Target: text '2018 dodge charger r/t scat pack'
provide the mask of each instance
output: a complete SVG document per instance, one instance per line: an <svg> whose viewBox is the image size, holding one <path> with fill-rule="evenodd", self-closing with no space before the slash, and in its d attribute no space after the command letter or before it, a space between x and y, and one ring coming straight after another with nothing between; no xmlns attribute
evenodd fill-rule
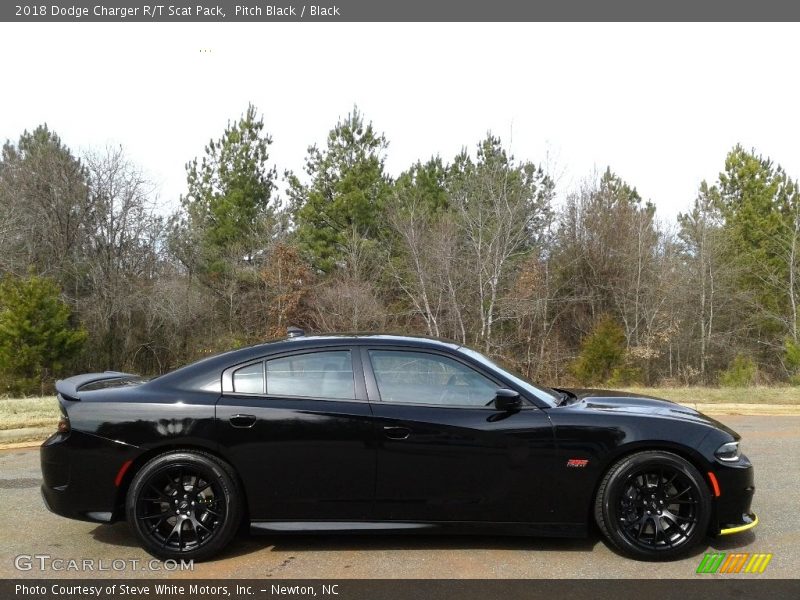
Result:
<svg viewBox="0 0 800 600"><path fill-rule="evenodd" d="M62 416L57 432L42 445L43 497L52 512L68 517L105 523L126 519L145 550L161 558L207 559L224 548L245 520L253 532L464 532L552 536L585 536L594 520L611 545L623 553L639 559L669 559L682 555L711 535L734 533L757 525L750 507L754 489L752 465L739 449L739 434L695 410L663 400L610 391L554 389L533 385L472 350L453 343L426 338L383 335L306 336L297 331L291 338L216 355L151 380L114 372L80 375L56 383Z"/></svg>

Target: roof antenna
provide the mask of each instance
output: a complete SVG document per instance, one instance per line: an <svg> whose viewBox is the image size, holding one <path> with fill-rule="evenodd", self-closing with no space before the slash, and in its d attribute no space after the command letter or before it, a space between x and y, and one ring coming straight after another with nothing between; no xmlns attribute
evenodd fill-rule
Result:
<svg viewBox="0 0 800 600"><path fill-rule="evenodd" d="M294 326L288 326L287 329L287 334L289 339L300 337L304 336L305 334L304 330L298 327Z"/></svg>

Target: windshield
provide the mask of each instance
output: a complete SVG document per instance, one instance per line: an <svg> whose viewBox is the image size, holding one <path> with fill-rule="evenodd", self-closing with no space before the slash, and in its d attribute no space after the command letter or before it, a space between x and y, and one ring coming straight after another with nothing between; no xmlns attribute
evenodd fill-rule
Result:
<svg viewBox="0 0 800 600"><path fill-rule="evenodd" d="M458 351L495 370L499 371L509 379L532 395L542 400L551 406L555 407L559 401L559 394L553 390L545 387L536 386L502 366L493 361L482 354L469 348L463 346L458 348Z"/></svg>

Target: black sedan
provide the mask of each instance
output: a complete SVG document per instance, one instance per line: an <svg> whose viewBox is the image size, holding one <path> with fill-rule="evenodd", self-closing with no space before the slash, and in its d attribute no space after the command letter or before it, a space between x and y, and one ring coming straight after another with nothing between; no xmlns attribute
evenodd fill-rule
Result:
<svg viewBox="0 0 800 600"><path fill-rule="evenodd" d="M44 501L53 512L67 517L106 523L126 518L144 548L159 558L205 559L221 551L244 523L254 532L454 532L550 536L586 536L594 520L614 548L637 559L669 559L682 555L711 535L734 533L758 524L750 508L754 490L752 465L739 449L739 434L694 410L664 400L608 391L553 389L532 385L476 352L456 344L424 338L381 335L307 336L298 331L290 339L241 349L208 358L149 381L115 371L77 376L56 383L62 416L57 432L41 446Z"/></svg>

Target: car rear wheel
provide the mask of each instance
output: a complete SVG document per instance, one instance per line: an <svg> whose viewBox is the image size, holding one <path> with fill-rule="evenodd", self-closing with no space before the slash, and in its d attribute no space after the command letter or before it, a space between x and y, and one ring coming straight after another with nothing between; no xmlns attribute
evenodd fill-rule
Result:
<svg viewBox="0 0 800 600"><path fill-rule="evenodd" d="M706 537L711 511L711 502L709 490L698 470L691 464L680 456L665 451L644 451L625 457L611 467L601 482L595 502L595 517L600 529L613 546L632 557L646 560L673 559L685 554Z"/></svg>
<svg viewBox="0 0 800 600"><path fill-rule="evenodd" d="M193 451L177 451L160 455L147 462L134 477L126 498L126 513L129 524L144 548L151 554L160 558L204 560L221 551L231 540L238 528L242 513L240 494L236 479L229 466L210 454Z"/></svg>

